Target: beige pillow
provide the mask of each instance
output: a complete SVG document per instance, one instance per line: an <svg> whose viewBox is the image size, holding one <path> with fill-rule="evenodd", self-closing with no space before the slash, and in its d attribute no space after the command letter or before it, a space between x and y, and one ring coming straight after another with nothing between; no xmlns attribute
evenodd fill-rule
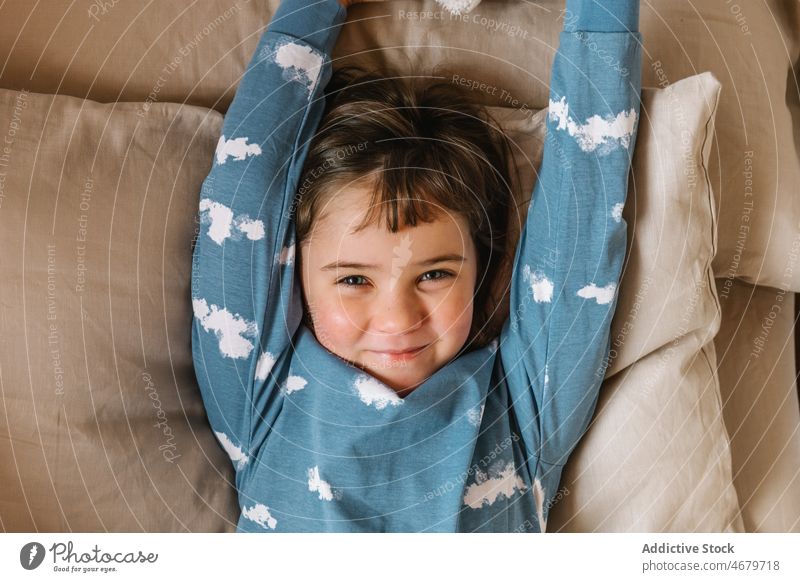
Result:
<svg viewBox="0 0 800 582"><path fill-rule="evenodd" d="M713 339L720 326L720 311L711 266L716 246L716 219L712 195L706 176L721 85L709 72L678 81L665 90L644 89L631 186L623 217L628 223L629 250L612 327L610 363L592 424L567 464L562 479L562 492L551 511L547 531L724 532L744 531L732 478L729 440L723 423Z"/></svg>
<svg viewBox="0 0 800 582"><path fill-rule="evenodd" d="M16 123L0 209L0 241L5 275L0 282L0 317L6 330L20 330L0 355L4 395L0 426L0 466L5 487L0 489L0 520L9 531L233 531L238 513L230 463L208 427L193 373L189 340L191 251L200 185L210 166L222 121L220 113L197 107L154 103L146 113L138 102L104 105L79 99L0 90L0 128ZM678 401L668 399L690 356L705 353L701 342L716 322L708 295L699 295L691 332L680 333L683 305L674 295L703 273L703 257L710 259L710 205L687 211L704 198L696 191L689 201L678 183L658 179L680 162L664 108L665 92L646 90L630 200L625 212L633 244L618 307L626 313L644 275L656 280L678 264L677 287L651 286L649 299L612 366L636 370L631 364L676 336L682 337L678 353L665 361L663 375L647 393L665 402L657 426L671 426L680 415L686 439L695 439L710 456L690 455L688 464L660 467L658 483L667 475L684 479L708 474L714 457L718 471L688 498L712 508L704 517L690 510L676 520L673 510L688 494L670 487L647 508L638 496L628 506L649 516L647 527L661 531L702 518L709 528L726 522L736 510L730 482L729 461L720 422L709 422L708 410L718 404L713 377L691 366ZM612 503L626 496L637 467L616 456L569 485L573 500L598 487L598 477L617 470L627 478L607 484L591 509L564 527L591 530L642 526L639 522ZM534 170L540 162L546 111L492 110L525 155L517 156L523 175L522 199L533 190ZM712 122L718 84L707 73L674 85L694 137ZM601 423L630 411L628 400L608 400L606 388ZM627 425L627 437L654 422L653 412L644 407ZM676 263L675 257L684 254L676 243L689 238L701 250L699 258ZM592 440L617 438L615 430L593 428ZM663 443L647 441L647 459L658 458ZM661 333L654 339L637 331L657 321ZM597 512L617 515L617 522L600 519ZM698 402L707 407L696 413L686 406ZM683 438L670 446L690 447ZM579 456L570 471L582 466ZM641 264L649 256L655 266Z"/></svg>
<svg viewBox="0 0 800 582"><path fill-rule="evenodd" d="M145 116L136 102L105 105L70 97L0 90L0 129L11 139L0 173L0 241L3 275L0 285L0 317L4 338L0 358L0 436L0 522L5 531L233 531L238 515L230 463L208 427L190 361L190 275L199 185L210 167L222 117L203 108L155 104Z"/></svg>
<svg viewBox="0 0 800 582"><path fill-rule="evenodd" d="M746 531L763 532L800 532L800 418L794 358L794 294L779 289L750 285L736 280L728 296L722 299L722 326L714 341L719 363L719 375L725 422L731 438L734 483L738 493Z"/></svg>

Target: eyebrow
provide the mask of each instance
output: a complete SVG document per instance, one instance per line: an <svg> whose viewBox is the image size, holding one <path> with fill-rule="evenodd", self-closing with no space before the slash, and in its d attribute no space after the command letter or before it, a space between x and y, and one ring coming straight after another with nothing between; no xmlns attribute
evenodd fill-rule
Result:
<svg viewBox="0 0 800 582"><path fill-rule="evenodd" d="M377 265L351 262L333 262L321 268L321 270L325 271L337 269L374 270L381 268ZM443 262L467 262L466 258L457 254L445 254L414 263L417 266L428 266Z"/></svg>

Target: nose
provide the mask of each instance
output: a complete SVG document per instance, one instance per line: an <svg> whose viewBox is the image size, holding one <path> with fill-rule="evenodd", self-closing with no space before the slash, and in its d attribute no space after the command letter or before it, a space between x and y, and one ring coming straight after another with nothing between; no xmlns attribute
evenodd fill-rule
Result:
<svg viewBox="0 0 800 582"><path fill-rule="evenodd" d="M383 335L397 335L410 333L420 328L426 316L425 308L422 301L412 293L403 291L399 292L389 292L383 293L381 298L376 300L372 318L374 331Z"/></svg>

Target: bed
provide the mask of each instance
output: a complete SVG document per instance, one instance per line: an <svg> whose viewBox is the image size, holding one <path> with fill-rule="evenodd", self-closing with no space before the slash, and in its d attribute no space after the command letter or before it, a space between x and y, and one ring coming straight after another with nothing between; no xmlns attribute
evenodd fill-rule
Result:
<svg viewBox="0 0 800 582"><path fill-rule="evenodd" d="M230 461L209 429L194 376L189 340L191 255L200 183L208 172L224 114L254 48L279 1L115 2L53 0L46 5L12 0L0 6L0 128L5 140L0 151L0 320L5 341L0 354L0 523L3 531L234 531L239 512ZM800 9L794 1L656 0L642 3L643 110L625 219L629 226L628 255L612 330L612 350L595 418L567 466L557 504L551 508L548 531L697 531L800 532L800 408L797 388L796 293L800 291L800 89ZM562 22L563 2L484 1L469 13L453 18L434 0L388 0L355 4L334 53L334 68L352 63L395 67L407 74L457 75L512 136L519 178L517 216L523 218L544 142L549 72Z"/></svg>

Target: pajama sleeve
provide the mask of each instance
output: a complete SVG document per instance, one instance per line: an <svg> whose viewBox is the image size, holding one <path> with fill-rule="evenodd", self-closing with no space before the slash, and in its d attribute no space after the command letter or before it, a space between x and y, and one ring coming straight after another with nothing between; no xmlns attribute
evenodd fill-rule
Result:
<svg viewBox="0 0 800 582"><path fill-rule="evenodd" d="M626 223L622 216L640 109L641 37L638 31L638 0L568 0L558 50L553 63L543 159L514 259L510 295L510 316L501 330L499 351L521 435L531 462L560 470L588 427L596 405L610 347L610 326L617 301L617 293L626 250Z"/></svg>
<svg viewBox="0 0 800 582"><path fill-rule="evenodd" d="M199 198L200 228L193 253L191 293L194 315L191 340L195 372L211 427L239 471L249 464L253 425L270 426L279 409L281 395L270 373L287 351L302 316L302 299L295 284L293 206L298 179L309 145L324 111L324 89L331 75L330 55L347 12L336 0L283 0L262 36L226 114L209 174L204 180ZM254 417L256 409L264 415Z"/></svg>

